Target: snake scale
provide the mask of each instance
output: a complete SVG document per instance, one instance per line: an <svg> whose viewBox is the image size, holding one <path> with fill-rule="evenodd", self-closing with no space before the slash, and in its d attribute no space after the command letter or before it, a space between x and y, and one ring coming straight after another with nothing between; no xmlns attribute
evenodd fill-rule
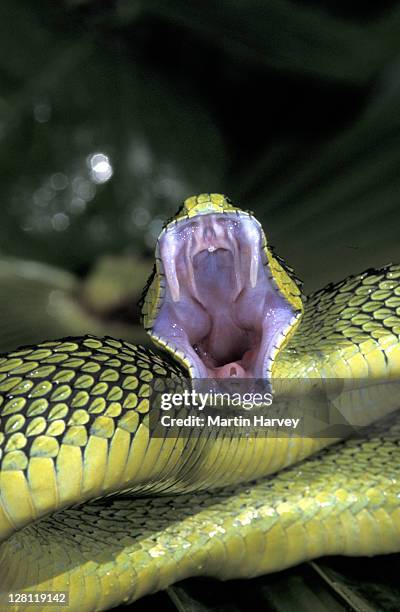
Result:
<svg viewBox="0 0 400 612"><path fill-rule="evenodd" d="M367 438L342 441L302 437L227 437L220 431L209 437L152 438L149 428L149 386L154 379L178 380L188 372L192 378L256 377L279 378L394 380L400 372L400 265L368 271L329 286L304 299L296 276L269 246L256 219L217 193L189 198L163 230L157 243L155 268L144 293L142 308L144 325L162 354L121 340L94 337L70 338L24 347L0 357L0 589L3 605L10 592L68 591L70 612L104 610L133 601L188 576L203 575L225 578L259 576L326 554L371 555L400 551L400 420L392 418L385 433L373 432ZM30 605L19 602L4 609L25 610ZM367 409L366 395L359 394L359 409ZM38 609L60 610L55 602Z"/></svg>

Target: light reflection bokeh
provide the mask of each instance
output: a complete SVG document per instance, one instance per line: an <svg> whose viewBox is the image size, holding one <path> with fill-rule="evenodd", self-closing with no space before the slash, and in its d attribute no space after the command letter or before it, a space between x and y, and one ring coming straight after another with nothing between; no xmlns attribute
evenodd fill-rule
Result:
<svg viewBox="0 0 400 612"><path fill-rule="evenodd" d="M99 184L107 182L112 177L113 173L113 169L110 161L108 156L103 153L95 153L90 155L88 159L88 163L90 170L90 176L93 182Z"/></svg>

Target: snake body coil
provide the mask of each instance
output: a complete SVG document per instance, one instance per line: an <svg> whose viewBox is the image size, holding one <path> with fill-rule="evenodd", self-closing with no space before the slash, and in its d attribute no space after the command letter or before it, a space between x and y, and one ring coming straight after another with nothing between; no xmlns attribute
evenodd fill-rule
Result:
<svg viewBox="0 0 400 612"><path fill-rule="evenodd" d="M187 576L248 577L277 570L326 554L369 555L400 551L400 421L393 414L383 435L378 429L367 438L332 444L332 439L268 437L229 437L219 430L213 436L152 438L149 427L151 381L178 380L188 371L194 377L258 376L263 367L266 378L307 378L395 381L400 371L400 266L390 266L355 276L314 294L304 304L296 277L268 247L252 216L235 208L220 195L204 195L189 199L160 239L156 269L148 286L143 305L144 324L155 342L170 353L166 359L149 350L110 338L72 338L19 349L0 358L0 595L3 606L10 592L68 591L70 611L105 610L155 591ZM222 324L214 305L213 274L224 265L224 292L231 292L236 311L226 310ZM364 388L357 394L357 409L374 416L374 400ZM249 331L245 312L265 294L268 298L261 313L253 313L254 329ZM186 228L192 223L182 257L172 232ZM221 337L234 338L236 346L219 350L214 332L216 326ZM179 321L180 333L171 333L171 321ZM19 603L6 609L22 610L30 604ZM42 606L46 610L60 610L57 604ZM228 219L228 227L218 224L220 218ZM252 241L260 240L257 251Z"/></svg>

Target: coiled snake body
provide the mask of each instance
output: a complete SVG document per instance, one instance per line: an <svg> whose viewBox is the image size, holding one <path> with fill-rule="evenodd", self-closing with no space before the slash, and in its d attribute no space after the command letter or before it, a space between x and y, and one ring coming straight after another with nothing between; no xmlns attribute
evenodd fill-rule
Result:
<svg viewBox="0 0 400 612"><path fill-rule="evenodd" d="M358 275L324 289L303 302L298 282L290 269L270 249L257 221L218 194L205 194L187 200L175 218L164 228L157 245L156 266L143 299L143 323L157 345L170 353L169 358L112 338L72 338L19 349L0 358L0 590L3 607L10 592L68 591L70 611L106 610L123 602L129 602L188 576L247 577L278 570L324 554L369 555L400 551L400 420L392 419L385 433L340 443L321 450L335 440L303 437L225 437L221 431L210 437L153 438L149 432L149 385L153 379L179 379L186 370L192 378L264 377L272 381L279 378L395 380L400 370L400 266L390 266ZM374 405L366 390L358 392L358 409L374 415ZM22 602L6 608L20 610L30 606ZM60 610L55 602L40 609Z"/></svg>

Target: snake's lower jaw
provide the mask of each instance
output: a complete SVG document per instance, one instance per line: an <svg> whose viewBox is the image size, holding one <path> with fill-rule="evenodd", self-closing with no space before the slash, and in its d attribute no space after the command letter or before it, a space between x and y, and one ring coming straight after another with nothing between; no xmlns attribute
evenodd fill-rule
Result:
<svg viewBox="0 0 400 612"><path fill-rule="evenodd" d="M210 214L180 223L164 232L159 239L159 253L166 281L165 295L151 331L152 335L181 355L189 366L193 378L264 378L269 376L273 358L275 353L295 319L293 308L281 294L273 280L262 244L261 228L255 220L247 215L233 214Z"/></svg>

